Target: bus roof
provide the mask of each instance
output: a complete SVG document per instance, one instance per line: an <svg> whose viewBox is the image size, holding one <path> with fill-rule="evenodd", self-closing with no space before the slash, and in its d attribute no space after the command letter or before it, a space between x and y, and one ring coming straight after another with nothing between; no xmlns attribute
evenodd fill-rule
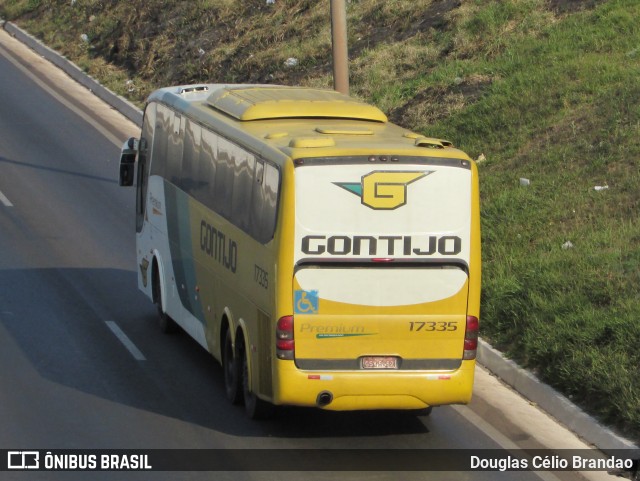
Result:
<svg viewBox="0 0 640 481"><path fill-rule="evenodd" d="M150 95L148 102L157 101L168 105L178 112L192 118L202 124L211 126L231 140L239 141L261 154L271 157L297 159L301 158L393 154L470 160L467 155L452 147L451 142L426 137L406 130L389 122L385 114L378 108L332 90L272 85L201 84L169 87L157 90Z"/></svg>
<svg viewBox="0 0 640 481"><path fill-rule="evenodd" d="M219 89L210 94L206 101L212 107L242 121L293 118L342 118L386 122L387 118L385 114L377 108L359 101L335 91L295 87L272 86L265 87L227 88Z"/></svg>

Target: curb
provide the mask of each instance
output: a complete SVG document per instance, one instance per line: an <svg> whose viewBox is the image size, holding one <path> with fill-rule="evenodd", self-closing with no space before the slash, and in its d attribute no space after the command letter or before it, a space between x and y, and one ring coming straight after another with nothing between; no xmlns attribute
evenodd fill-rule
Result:
<svg viewBox="0 0 640 481"><path fill-rule="evenodd" d="M495 349L485 341L480 338L478 348L478 362L519 393L560 422L584 440L605 452L617 450L640 449L630 441L618 435L579 408L564 396L539 380L536 376L522 368ZM138 125L142 125L143 112L130 102L101 85L98 81L89 76L67 59L43 44L37 39L10 22L0 23L2 28L43 57L57 66L104 101Z"/></svg>
<svg viewBox="0 0 640 481"><path fill-rule="evenodd" d="M618 435L586 413L564 396L542 382L532 373L522 368L513 361L505 358L503 354L480 338L478 348L478 362L519 393L556 419L581 438L589 443L594 445L604 452L616 450L635 449L640 449L630 441Z"/></svg>
<svg viewBox="0 0 640 481"><path fill-rule="evenodd" d="M69 60L43 44L37 39L10 22L4 22L1 26L9 34L61 69L76 81L88 89L98 97L120 112L137 125L142 125L143 112L132 103L103 86L96 80L88 75Z"/></svg>

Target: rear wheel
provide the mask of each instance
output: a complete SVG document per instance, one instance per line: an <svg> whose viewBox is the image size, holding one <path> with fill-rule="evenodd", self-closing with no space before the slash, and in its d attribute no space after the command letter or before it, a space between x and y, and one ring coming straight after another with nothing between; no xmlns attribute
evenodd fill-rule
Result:
<svg viewBox="0 0 640 481"><path fill-rule="evenodd" d="M158 310L159 324L160 328L163 333L169 334L177 332L178 326L175 322L162 308L162 293L160 286L159 271L156 264L154 262L153 275L153 283L152 287L153 291L153 298Z"/></svg>
<svg viewBox="0 0 640 481"><path fill-rule="evenodd" d="M227 329L223 346L223 365L225 386L226 396L232 404L240 404L243 399L243 394L242 385L240 381L240 372L238 359L234 354L230 331Z"/></svg>
<svg viewBox="0 0 640 481"><path fill-rule="evenodd" d="M250 390L249 385L248 354L242 339L238 339L238 351L237 356L241 363L242 381L242 389L246 414L251 419L266 419L272 417L275 412L275 406L272 404L259 398Z"/></svg>
<svg viewBox="0 0 640 481"><path fill-rule="evenodd" d="M159 325L162 332L166 334L172 334L177 332L178 328L177 324L175 322L167 313L162 310L161 304L158 304Z"/></svg>

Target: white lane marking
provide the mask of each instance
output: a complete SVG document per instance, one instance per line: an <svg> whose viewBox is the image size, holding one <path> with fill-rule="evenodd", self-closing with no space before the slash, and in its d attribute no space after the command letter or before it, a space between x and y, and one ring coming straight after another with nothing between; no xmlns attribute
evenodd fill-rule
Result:
<svg viewBox="0 0 640 481"><path fill-rule="evenodd" d="M46 83L13 58L5 49L0 46L0 54L28 77L61 103L68 109L72 111L82 118L83 120L91 125L99 132L111 142L118 146L122 146L122 141L107 131L96 121L84 112L76 107L70 102L61 96Z"/></svg>
<svg viewBox="0 0 640 481"><path fill-rule="evenodd" d="M508 438L487 422L482 418L467 407L453 405L452 408L469 422L485 433L490 438L504 449L509 450L518 451L522 449L522 448ZM533 471L531 472L544 481L560 481L560 479L551 472L543 471Z"/></svg>
<svg viewBox="0 0 640 481"><path fill-rule="evenodd" d="M107 325L115 335L132 355L136 360L142 361L146 360L145 356L142 353L124 332L120 328L114 321L104 321Z"/></svg>
<svg viewBox="0 0 640 481"><path fill-rule="evenodd" d="M13 207L13 205L5 195L0 190L0 201L4 206L9 207Z"/></svg>

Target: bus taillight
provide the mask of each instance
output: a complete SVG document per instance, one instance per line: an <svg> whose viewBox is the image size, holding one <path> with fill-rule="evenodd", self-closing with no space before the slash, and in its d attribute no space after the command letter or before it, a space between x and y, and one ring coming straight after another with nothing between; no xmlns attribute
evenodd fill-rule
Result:
<svg viewBox="0 0 640 481"><path fill-rule="evenodd" d="M277 359L288 360L293 360L294 358L295 345L294 336L294 320L293 316L284 316L279 319L277 323L276 338Z"/></svg>
<svg viewBox="0 0 640 481"><path fill-rule="evenodd" d="M477 317L471 316L467 316L466 323L466 328L464 341L464 345L463 360L472 360L476 358L477 349L478 341L479 321Z"/></svg>

